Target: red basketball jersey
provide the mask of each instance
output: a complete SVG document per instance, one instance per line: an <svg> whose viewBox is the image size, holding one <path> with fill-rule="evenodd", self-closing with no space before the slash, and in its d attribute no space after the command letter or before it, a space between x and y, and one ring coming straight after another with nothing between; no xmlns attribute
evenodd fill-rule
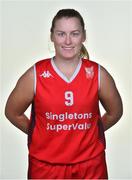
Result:
<svg viewBox="0 0 132 180"><path fill-rule="evenodd" d="M48 59L37 62L35 65L35 82L36 90L32 107L31 121L30 125L29 134L29 155L34 157L39 160L48 162L53 163L59 163L66 164L75 163L91 159L103 152L105 148L105 141L102 123L101 124L99 109L98 89L99 79L99 65L96 63L85 59L81 59L72 77L68 80L60 71L56 66L53 59Z"/></svg>

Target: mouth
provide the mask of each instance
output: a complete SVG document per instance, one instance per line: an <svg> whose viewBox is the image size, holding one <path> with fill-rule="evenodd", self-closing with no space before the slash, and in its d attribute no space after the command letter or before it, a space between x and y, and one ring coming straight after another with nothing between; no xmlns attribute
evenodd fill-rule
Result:
<svg viewBox="0 0 132 180"><path fill-rule="evenodd" d="M65 50L70 50L74 49L74 47L61 47Z"/></svg>

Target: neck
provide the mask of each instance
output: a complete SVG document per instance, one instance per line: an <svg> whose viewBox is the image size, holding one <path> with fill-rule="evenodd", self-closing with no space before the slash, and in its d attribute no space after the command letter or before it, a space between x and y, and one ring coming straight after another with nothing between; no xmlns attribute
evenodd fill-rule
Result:
<svg viewBox="0 0 132 180"><path fill-rule="evenodd" d="M80 57L75 58L71 59L68 59L60 58L56 56L54 57L54 61L57 66L61 66L62 65L68 67L73 67L77 66L80 60Z"/></svg>
<svg viewBox="0 0 132 180"><path fill-rule="evenodd" d="M54 62L58 69L69 79L70 79L76 69L78 64L79 64L80 58L72 59L73 60L69 59L70 60L66 59L67 60L56 58L58 57L54 57Z"/></svg>

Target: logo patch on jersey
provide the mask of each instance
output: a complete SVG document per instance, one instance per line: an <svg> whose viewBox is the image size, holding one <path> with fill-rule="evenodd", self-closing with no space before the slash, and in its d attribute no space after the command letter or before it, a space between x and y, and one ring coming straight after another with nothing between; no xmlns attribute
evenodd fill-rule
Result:
<svg viewBox="0 0 132 180"><path fill-rule="evenodd" d="M44 71L40 76L42 76L44 78L48 78L53 77L51 73L47 70L48 71Z"/></svg>
<svg viewBox="0 0 132 180"><path fill-rule="evenodd" d="M87 79L91 78L91 80L94 76L94 70L93 66L89 67L90 68L87 67L85 68L86 76Z"/></svg>

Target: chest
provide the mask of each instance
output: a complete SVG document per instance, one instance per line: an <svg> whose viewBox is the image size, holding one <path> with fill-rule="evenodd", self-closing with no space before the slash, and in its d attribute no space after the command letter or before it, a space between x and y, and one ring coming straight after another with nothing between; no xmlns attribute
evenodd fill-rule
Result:
<svg viewBox="0 0 132 180"><path fill-rule="evenodd" d="M63 76L56 72L53 68L49 66L49 67L44 70L46 71L42 71L38 73L37 74L36 94L35 98L36 102L36 104L38 108L37 109L44 111L51 111L60 112L64 111L68 112L75 111L77 112L86 111L88 108L90 111L96 107L98 103L98 78L96 70L92 70L91 72L88 72L88 67L83 66L71 77L71 81L68 82Z"/></svg>

